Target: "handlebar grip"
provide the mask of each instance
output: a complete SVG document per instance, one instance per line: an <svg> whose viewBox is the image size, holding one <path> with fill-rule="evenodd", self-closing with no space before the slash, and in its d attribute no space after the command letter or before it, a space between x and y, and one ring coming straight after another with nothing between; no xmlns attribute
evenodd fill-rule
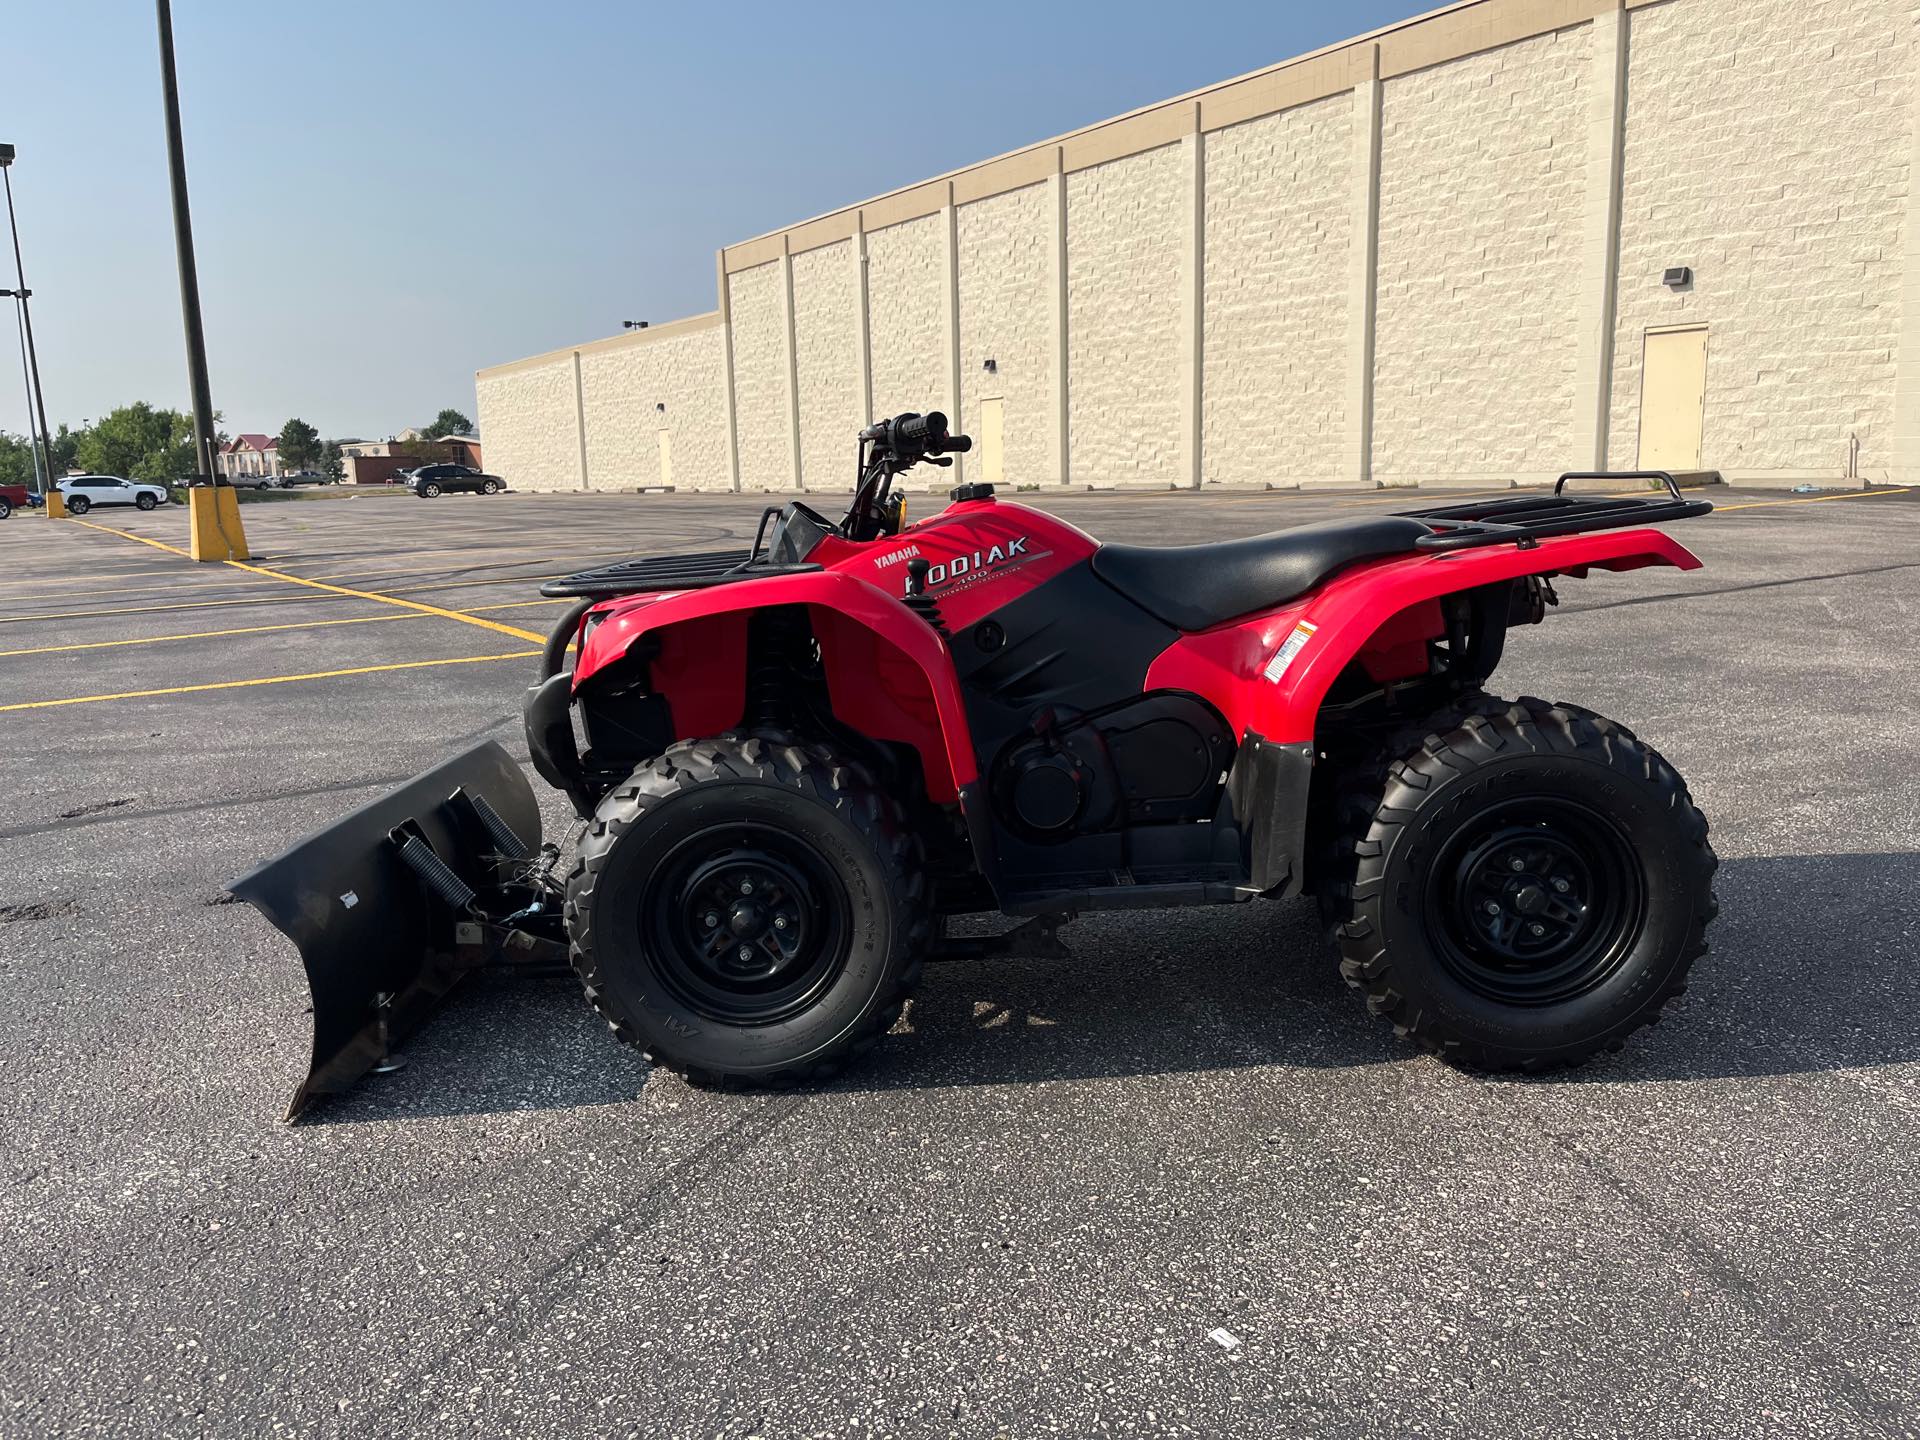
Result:
<svg viewBox="0 0 1920 1440"><path fill-rule="evenodd" d="M971 450L973 443L971 437L964 435L952 435L947 438L944 447L946 452L966 452Z"/></svg>

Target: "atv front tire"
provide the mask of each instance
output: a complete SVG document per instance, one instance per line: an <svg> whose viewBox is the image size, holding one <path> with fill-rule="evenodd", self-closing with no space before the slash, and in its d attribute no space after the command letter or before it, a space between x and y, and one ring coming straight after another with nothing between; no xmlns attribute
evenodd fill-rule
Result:
<svg viewBox="0 0 1920 1440"><path fill-rule="evenodd" d="M919 844L899 807L863 769L819 747L738 734L681 743L641 767L603 799L581 843L568 883L566 913L573 963L589 997L619 1037L700 1085L782 1087L826 1079L892 1027L917 980L934 930Z"/></svg>
<svg viewBox="0 0 1920 1440"><path fill-rule="evenodd" d="M1378 768L1354 787L1342 809L1333 880L1322 901L1344 977L1398 1033L1450 1061L1476 1069L1538 1071L1577 1064L1616 1049L1682 991L1715 912L1708 827L1675 770L1622 726L1576 707L1524 699L1511 703L1488 701L1439 720L1440 732L1390 745Z"/></svg>

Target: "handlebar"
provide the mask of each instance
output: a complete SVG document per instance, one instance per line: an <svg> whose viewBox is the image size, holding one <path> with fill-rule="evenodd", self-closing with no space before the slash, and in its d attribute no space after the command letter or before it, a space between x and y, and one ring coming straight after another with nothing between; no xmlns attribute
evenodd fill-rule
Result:
<svg viewBox="0 0 1920 1440"><path fill-rule="evenodd" d="M970 437L949 433L947 417L939 410L923 414L909 412L875 423L860 433L860 479L841 531L849 538L863 541L899 528L899 513L897 505L888 519L887 497L895 475L923 462L945 467L955 463L946 456L972 450Z"/></svg>
<svg viewBox="0 0 1920 1440"><path fill-rule="evenodd" d="M923 458L970 450L973 444L969 436L950 434L947 419L943 412L933 411L923 415L910 412L877 423L861 433L860 439L871 442L891 455L901 469Z"/></svg>

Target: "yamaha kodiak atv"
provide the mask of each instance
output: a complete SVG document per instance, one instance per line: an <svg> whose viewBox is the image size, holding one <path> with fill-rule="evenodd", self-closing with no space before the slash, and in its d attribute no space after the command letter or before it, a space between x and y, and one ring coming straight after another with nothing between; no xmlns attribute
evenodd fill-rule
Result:
<svg viewBox="0 0 1920 1440"><path fill-rule="evenodd" d="M930 957L995 953L1063 954L1056 929L1078 912L1316 896L1344 977L1401 1036L1464 1066L1529 1071L1577 1063L1618 1045L1681 991L1715 910L1706 823L1667 761L1621 725L1574 705L1486 692L1512 627L1541 622L1558 578L1699 561L1652 524L1708 512L1660 472L1564 476L1553 492L1327 522L1182 548L1101 543L1063 519L962 484L943 511L909 524L897 476L971 446L937 413L901 415L862 432L854 501L837 523L798 499L766 510L751 549L639 559L549 582L542 593L575 600L549 638L524 713L532 767L570 799L582 822L568 846L543 845L535 797L519 765L492 742L450 759L233 884L301 948L314 1000L313 1062L288 1114L380 1067L464 973L483 964L573 969L616 1035L699 1083L780 1086L823 1079L891 1029ZM945 916L998 910L1023 922L999 937L943 938ZM1567 494L1568 479L1659 480L1662 492L1636 497Z"/></svg>

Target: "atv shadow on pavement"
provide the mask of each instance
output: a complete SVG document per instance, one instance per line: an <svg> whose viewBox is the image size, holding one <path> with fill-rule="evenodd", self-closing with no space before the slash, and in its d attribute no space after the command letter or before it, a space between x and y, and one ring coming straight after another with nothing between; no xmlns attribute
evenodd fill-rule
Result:
<svg viewBox="0 0 1920 1440"><path fill-rule="evenodd" d="M1322 951L1313 903L1295 903L1085 916L1061 932L1075 954L1067 960L954 961L932 964L903 1024L829 1089L849 1093L1279 1067L1334 1068L1430 1063L1370 1016ZM1920 969L1910 962L1914 935L1920 932L1920 853L1806 856L1726 861L1716 881L1722 912L1691 988L1659 1026L1637 1035L1620 1055L1551 1076L1489 1083L1622 1084L1818 1073L1920 1060L1920 1037L1907 1020L1920 1009ZM649 1068L636 1052L614 1043L571 981L482 976L455 993L440 1018L413 1039L407 1069L315 1106L306 1123L331 1124L618 1105L633 1099L648 1080Z"/></svg>
<svg viewBox="0 0 1920 1440"><path fill-rule="evenodd" d="M1146 924L1117 913L1083 918L1061 932L1075 955L1071 960L966 962L931 965L904 1026L839 1085L868 1090L1041 1081L1262 1066L1339 1067L1401 1062L1430 1064L1369 1015L1321 949L1312 902L1159 912ZM1920 1039L1909 1020L1920 1008L1920 968L1912 963L1913 936L1920 932L1920 853L1782 857L1724 862L1716 882L1722 912L1690 987L1659 1026L1632 1038L1623 1052L1574 1070L1504 1083L1632 1083L1815 1073L1920 1059Z"/></svg>

